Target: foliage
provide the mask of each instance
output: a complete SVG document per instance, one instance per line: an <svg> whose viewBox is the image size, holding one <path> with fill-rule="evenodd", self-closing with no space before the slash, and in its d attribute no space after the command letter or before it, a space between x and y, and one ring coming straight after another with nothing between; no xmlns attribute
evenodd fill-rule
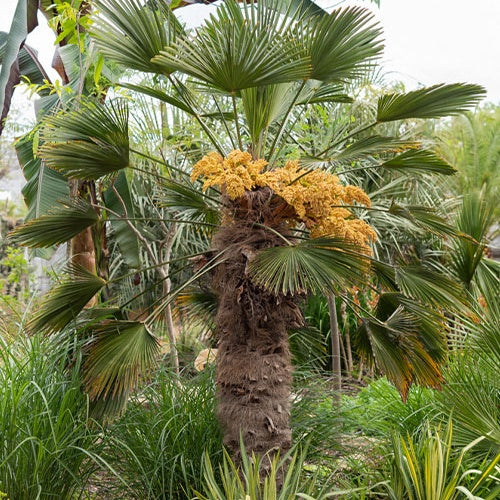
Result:
<svg viewBox="0 0 500 500"><path fill-rule="evenodd" d="M8 498L24 500L55 497L68 500L81 492L92 474L100 467L98 455L102 446L100 428L89 423L87 398L81 392L78 370L67 373L68 349L75 351L74 363L77 368L81 362L73 341L61 338L47 339L38 335L30 338L20 336L9 345L0 337L0 436L0 489L6 493Z"/></svg>
<svg viewBox="0 0 500 500"><path fill-rule="evenodd" d="M342 402L343 409L342 416L345 422L346 429L351 432L359 430L367 434L371 434L384 438L396 431L402 434L413 435L420 431L424 421L439 421L439 412L436 402L436 394L432 389L415 386L410 389L407 400L403 402L397 390L383 377L372 382L354 397L345 397Z"/></svg>
<svg viewBox="0 0 500 500"><path fill-rule="evenodd" d="M110 427L110 439L107 451L107 460L115 465L126 483L128 492L132 491L135 498L152 499L188 499L192 489L200 489L202 481L202 465L204 454L208 454L216 464L221 458L222 442L215 414L215 389L212 370L206 369L191 380L184 376L181 380L171 373L167 367L162 367L153 382L133 399L124 416Z"/></svg>
<svg viewBox="0 0 500 500"><path fill-rule="evenodd" d="M494 484L499 481L495 475L498 471L497 464L500 460L500 453L491 461L484 461L480 470L463 470L464 455L483 438L480 438L462 449L458 456L453 454L452 447L452 425L450 421L444 433L439 429L433 430L428 426L426 431L417 442L410 437L405 438L397 434L393 437L394 455L391 480L388 486L389 498L396 500L403 498L411 500L451 500L461 498L463 494L468 498L483 498L487 500L493 500L500 490L500 486Z"/></svg>
<svg viewBox="0 0 500 500"><path fill-rule="evenodd" d="M323 476L319 468L313 473L308 473L306 470L304 453L297 450L281 459L278 454L272 460L269 473L262 483L260 471L266 458L254 456L248 457L243 447L242 455L243 459L241 468L239 470L226 452L219 470L215 469L209 456L205 454L204 463L204 483L202 489L197 491L195 498L199 500L239 499L258 500L282 500L294 498L313 500L321 500L338 497L347 498L359 498L365 488L342 490L336 489L331 484L331 478ZM276 482L277 473L286 463L286 472L281 487L277 489ZM218 473L221 477L220 482L217 478Z"/></svg>

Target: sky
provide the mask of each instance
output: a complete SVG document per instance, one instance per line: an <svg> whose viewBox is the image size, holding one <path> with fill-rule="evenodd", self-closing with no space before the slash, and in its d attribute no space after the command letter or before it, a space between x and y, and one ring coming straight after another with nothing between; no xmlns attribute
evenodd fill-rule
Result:
<svg viewBox="0 0 500 500"><path fill-rule="evenodd" d="M500 0L380 0L380 9L370 2L357 0L341 2L334 0L316 0L319 5L330 10L341 3L345 5L360 4L371 8L384 28L385 50L382 62L390 80L402 80L409 90L420 84L429 85L437 83L467 82L480 84L486 87L489 101L500 104ZM50 67L53 51L52 45L54 38L43 17L39 15L40 26L28 37L28 43L40 52L40 58L46 68ZM200 23L205 15L215 8L212 6L196 5L179 11L189 25ZM0 0L0 31L8 31L18 0Z"/></svg>

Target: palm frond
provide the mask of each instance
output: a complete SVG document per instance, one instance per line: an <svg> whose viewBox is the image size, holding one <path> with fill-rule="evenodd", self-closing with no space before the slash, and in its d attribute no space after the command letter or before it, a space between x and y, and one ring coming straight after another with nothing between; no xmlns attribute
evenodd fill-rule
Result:
<svg viewBox="0 0 500 500"><path fill-rule="evenodd" d="M399 93L388 94L379 98L377 105L377 122L385 122L413 118L436 118L459 114L477 105L485 96L485 89L478 85L458 83L456 84L440 84L412 91L405 94Z"/></svg>
<svg viewBox="0 0 500 500"><path fill-rule="evenodd" d="M98 215L90 204L81 198L78 198L59 202L60 206L52 209L48 213L19 226L9 234L9 239L16 244L31 247L49 247L53 245L63 243L68 241L85 229L95 224L99 219Z"/></svg>
<svg viewBox="0 0 500 500"><path fill-rule="evenodd" d="M69 195L68 181L62 174L51 169L46 166L39 157L34 155L34 138L32 134L29 134L16 141L15 146L18 159L20 165L27 182L22 191L23 196L28 209L27 220L39 217L57 205L56 200L66 199Z"/></svg>
<svg viewBox="0 0 500 500"><path fill-rule="evenodd" d="M463 307L466 301L466 297L463 288L456 282L445 275L418 265L396 266L396 281L403 293L410 297L416 298L424 303L433 304L434 306L449 309L459 309Z"/></svg>
<svg viewBox="0 0 500 500"><path fill-rule="evenodd" d="M287 109L293 100L295 85L288 83L280 83L254 87L242 90L241 94L244 111L248 129L253 143L258 144L262 132L275 120L281 115L285 113Z"/></svg>
<svg viewBox="0 0 500 500"><path fill-rule="evenodd" d="M452 225L443 217L438 214L436 209L431 207L420 205L413 205L401 206L394 202L392 202L388 210L388 212L398 217L403 218L408 220L418 227L439 235L446 235L456 237L463 237L465 234Z"/></svg>
<svg viewBox="0 0 500 500"><path fill-rule="evenodd" d="M46 119L42 132L43 144L39 151L41 156L51 168L59 171L72 178L96 179L103 176L111 174L129 165L128 108L124 102L116 101L104 106L98 103L88 101L81 104L78 109L57 113Z"/></svg>
<svg viewBox="0 0 500 500"><path fill-rule="evenodd" d="M345 93L345 89L343 85L335 83L323 83L319 85L317 82L309 80L297 100L297 105L310 104L318 104L331 102L348 103L353 102L353 98L349 96Z"/></svg>
<svg viewBox="0 0 500 500"><path fill-rule="evenodd" d="M273 0L252 1L241 6L234 0L228 0L219 6L216 13L200 28L191 36L179 37L175 43L161 51L161 55L152 59L167 74L173 69L194 77L208 85L233 94L242 89L263 85L290 82L307 78L309 71L308 60L299 42L288 35L290 21L284 21Z"/></svg>
<svg viewBox="0 0 500 500"><path fill-rule="evenodd" d="M275 294L298 294L310 292L317 293L328 293L342 287L351 286L362 281L369 269L369 262L366 256L357 252L357 247L343 239L329 238L325 237L306 240L298 244L267 249L259 252L249 264L248 270L254 282Z"/></svg>
<svg viewBox="0 0 500 500"><path fill-rule="evenodd" d="M106 281L79 266L70 266L66 277L60 283L53 287L45 297L40 309L28 323L28 331L35 332L43 331L48 333L52 333L62 329L75 319L89 301L106 285Z"/></svg>
<svg viewBox="0 0 500 500"><path fill-rule="evenodd" d="M131 321L108 321L96 326L92 330L92 336L88 346L88 353L83 365L83 383L91 401L99 399L104 400L108 398L114 399L128 393L136 387L142 376L147 376L147 371L155 360L160 351L160 344L157 338L152 334L144 323Z"/></svg>
<svg viewBox="0 0 500 500"><path fill-rule="evenodd" d="M147 95L154 98L171 105L189 114L193 115L193 108L187 105L181 100L174 96L165 92L165 91L148 86L144 85L140 85L123 82L119 84L120 86L142 94Z"/></svg>
<svg viewBox="0 0 500 500"><path fill-rule="evenodd" d="M311 65L311 72L308 78L328 82L344 82L361 76L368 68L370 63L381 54L383 46L379 38L382 29L374 22L374 16L369 10L357 7L335 9L329 16L316 16L310 19L305 27L300 23L295 26L294 32L295 36L303 41L306 53L310 57Z"/></svg>
<svg viewBox="0 0 500 500"><path fill-rule="evenodd" d="M183 30L181 25L172 12L166 2L148 2L144 5L138 0L100 0L95 2L100 14L92 30L91 34L100 50L107 58L129 68L147 72L159 73L163 71L170 73L169 69L158 65L151 61L153 57L159 54L165 47L170 45Z"/></svg>
<svg viewBox="0 0 500 500"><path fill-rule="evenodd" d="M380 295L374 318L365 318L357 333L356 340L357 345L362 348L362 354L374 360L377 366L397 388L405 401L411 384L415 382L428 387L439 388L442 381L442 377L439 364L443 361L446 349L446 337L440 329L444 319L439 319L433 311L420 305L414 303L398 293L385 293Z"/></svg>
<svg viewBox="0 0 500 500"><path fill-rule="evenodd" d="M391 170L416 172L421 173L429 173L447 175L451 175L456 173L456 169L451 165L431 151L423 149L419 150L414 150L406 151L399 155L389 160L382 163L381 167Z"/></svg>

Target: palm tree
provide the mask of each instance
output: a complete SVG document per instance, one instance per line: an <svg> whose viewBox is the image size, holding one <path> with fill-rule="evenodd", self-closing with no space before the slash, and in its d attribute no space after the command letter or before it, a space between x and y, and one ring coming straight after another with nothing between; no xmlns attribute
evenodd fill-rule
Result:
<svg viewBox="0 0 500 500"><path fill-rule="evenodd" d="M348 121L334 129L322 149L298 147L293 131L304 124L308 108L351 105L352 99L345 94L346 85L372 68L382 49L380 30L369 12L361 8L341 8L326 16L286 0L269 0L239 4L233 0L222 3L215 14L195 31L187 34L164 2L148 2L145 7L137 0L104 0L96 2L100 12L91 35L106 60L155 76L151 85L123 82L121 86L152 97L191 116L202 130L205 156L191 162L192 154L185 151L183 163L160 158L131 147L127 104L120 102L81 102L44 120L39 153L50 167L74 179L100 179L112 189L118 170L147 170L140 165L147 158L161 167L153 173L178 224L192 224L188 217L218 209L221 221L204 253L197 256L194 273L160 301L150 305L150 315L143 321L123 318L123 306L103 317L102 309L81 311L91 298L110 283L72 266L68 280L55 287L31 323L31 329L60 330L84 316L89 339L84 378L90 397L107 411L123 407L129 392L157 352L157 341L151 330L155 320L177 293L208 274L217 299L216 326L219 338L217 362L218 413L226 445L237 458L242 440L248 453L273 456L290 448L289 405L291 369L287 332L304 321L297 302L309 292L342 295L350 286L369 282L381 294L375 314L362 310L365 340L381 369L397 384L404 397L413 381L437 388L440 382L439 364L445 355L444 319L435 304L456 307L461 290L444 277L431 286L435 273L412 266L384 264L370 257L369 245L377 234L362 217L370 211L368 198L359 186L342 184L334 173L366 168L449 174L453 168L419 143L377 133L380 124L413 118L435 118L458 113L477 103L485 91L478 86L461 84L439 85L406 93L383 94L362 123ZM106 217L122 220L141 234L141 245L147 246L147 238L124 210L113 211L78 199L16 231L17 242L36 246L59 243ZM398 220L411 217L403 206L379 209ZM216 113L203 109L208 100L215 105Z"/></svg>

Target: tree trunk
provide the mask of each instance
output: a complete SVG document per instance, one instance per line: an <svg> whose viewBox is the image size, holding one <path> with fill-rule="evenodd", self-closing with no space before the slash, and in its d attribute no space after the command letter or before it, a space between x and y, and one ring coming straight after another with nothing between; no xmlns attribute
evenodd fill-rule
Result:
<svg viewBox="0 0 500 500"><path fill-rule="evenodd" d="M338 324L336 306L334 294L328 294L328 303L330 318L330 325L332 357L332 372L334 384L335 397L335 401L339 406L340 402L341 380L341 368L340 345L339 337L340 335Z"/></svg>
<svg viewBox="0 0 500 500"><path fill-rule="evenodd" d="M263 188L249 193L235 202L225 201L228 206L222 227L214 238L213 249L217 252L224 251L225 261L217 267L213 279L214 288L218 296L218 306L216 322L219 339L217 363L218 418L224 434L224 443L238 464L240 457L240 438L248 455L254 454L264 457L262 476L266 475L272 457L278 452L285 453L291 446L290 414L291 360L288 343L288 329L299 326L303 322L300 310L290 297L273 295L254 285L247 274L247 264L259 249L280 246L284 240L266 228L256 227L254 223L264 224L285 235L287 229L280 224L273 224L274 208L270 202L271 192L269 188Z"/></svg>

